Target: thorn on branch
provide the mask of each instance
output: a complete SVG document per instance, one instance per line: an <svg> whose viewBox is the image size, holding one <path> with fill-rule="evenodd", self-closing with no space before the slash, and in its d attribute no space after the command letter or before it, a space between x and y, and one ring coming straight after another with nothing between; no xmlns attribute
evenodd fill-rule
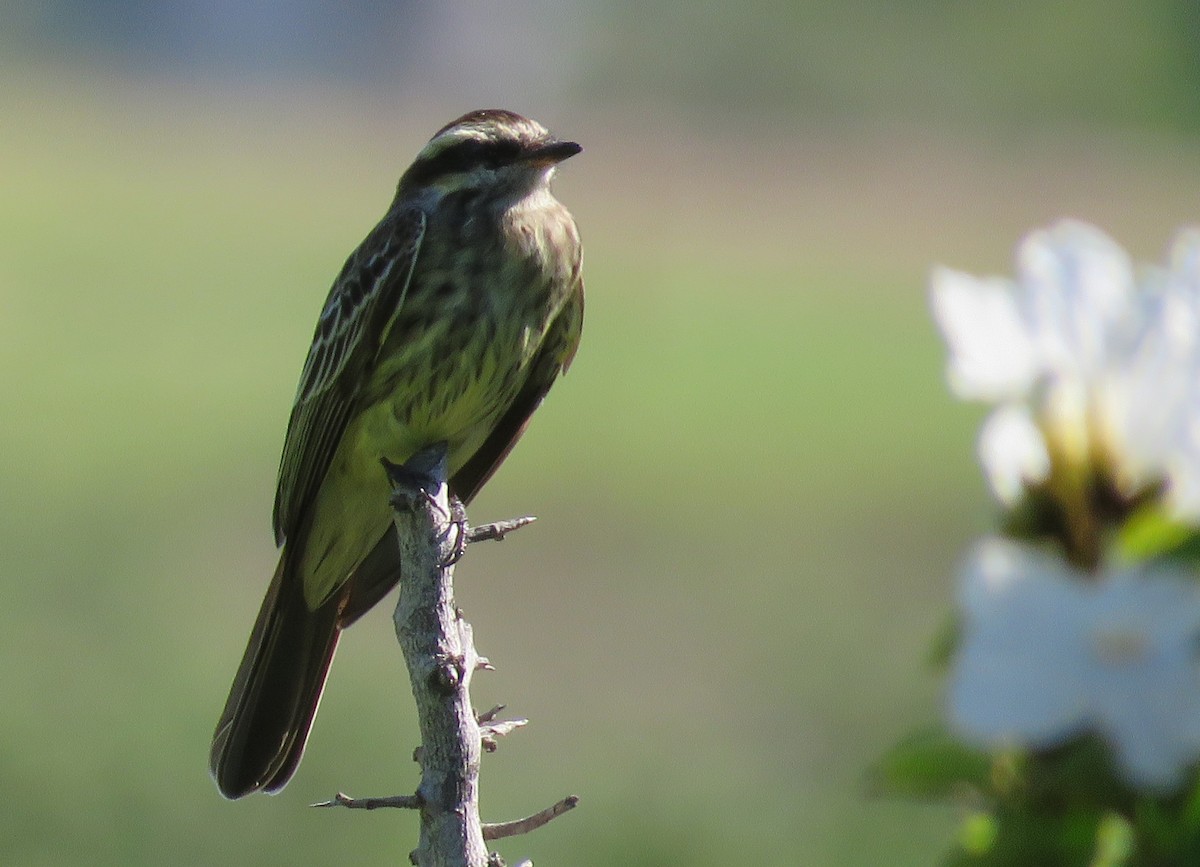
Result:
<svg viewBox="0 0 1200 867"><path fill-rule="evenodd" d="M497 717L506 707L504 704L494 706L488 710L476 716L477 723L482 724L490 722L496 719Z"/></svg>
<svg viewBox="0 0 1200 867"><path fill-rule="evenodd" d="M468 528L465 542L470 543L493 540L502 541L508 533L530 524L537 520L533 515L519 518L495 522Z"/></svg>
<svg viewBox="0 0 1200 867"><path fill-rule="evenodd" d="M418 795L402 795L383 797L354 798L338 791L332 800L311 804L310 807L335 807L339 806L351 809L363 809L370 810L383 808L420 809L423 805L423 799Z"/></svg>
<svg viewBox="0 0 1200 867"><path fill-rule="evenodd" d="M574 808L579 802L578 796L568 796L550 807L528 817L510 822L482 824L484 840L495 840L527 833L543 826L553 819Z"/></svg>
<svg viewBox="0 0 1200 867"><path fill-rule="evenodd" d="M527 718L503 721L496 721L485 723L480 725L481 741L483 749L488 752L495 752L497 748L497 738L504 736L528 724Z"/></svg>
<svg viewBox="0 0 1200 867"><path fill-rule="evenodd" d="M512 732L528 724L528 719L518 718L520 719L496 721L481 725L481 731L485 737L489 735L494 736L503 736Z"/></svg>
<svg viewBox="0 0 1200 867"><path fill-rule="evenodd" d="M476 716L480 731L482 748L487 752L495 752L498 746L497 738L508 734L523 726L528 724L528 719L498 720L498 715L505 709L506 705L497 705Z"/></svg>

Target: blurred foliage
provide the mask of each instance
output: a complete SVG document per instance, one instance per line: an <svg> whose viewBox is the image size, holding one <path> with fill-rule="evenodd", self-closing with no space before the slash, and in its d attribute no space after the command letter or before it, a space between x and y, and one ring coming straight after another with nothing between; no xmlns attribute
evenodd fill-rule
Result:
<svg viewBox="0 0 1200 867"><path fill-rule="evenodd" d="M666 96L680 106L753 112L787 105L825 117L894 118L910 122L936 119L1000 129L1041 123L1145 126L1177 131L1200 129L1200 6L1190 0L1025 0L1011 4L962 0L857 0L848 4L816 0L787 3L758 0L732 6L712 0L680 6L616 0L606 5L606 26L591 33L605 48L595 54L604 60L594 90L615 94L614 81L642 91L648 81L656 98Z"/></svg>
<svg viewBox="0 0 1200 867"><path fill-rule="evenodd" d="M1167 514L1165 509L1152 503L1135 512L1122 527L1115 546L1114 556L1129 562L1159 558L1174 560L1193 567L1200 563L1200 537L1193 528Z"/></svg>
<svg viewBox="0 0 1200 867"><path fill-rule="evenodd" d="M693 114L717 127L770 112L790 127L837 118L918 122L937 120L978 128L1016 131L1029 124L1116 126L1193 133L1200 129L1200 6L1191 0L1030 0L998 4L971 0L792 0L751 0L738 4L701 0L689 4L523 0L500 4L469 0L447 9L417 2L324 4L292 1L268 4L156 3L134 0L96 4L80 0L48 0L40 3L0 2L5 22L0 42L13 51L106 58L124 69L138 67L214 76L304 76L428 92L499 74L513 93L549 77L562 92L593 104L641 104Z"/></svg>
<svg viewBox="0 0 1200 867"><path fill-rule="evenodd" d="M958 842L942 863L964 867L1020 867L1031 864L1088 865L1192 865L1200 855L1200 785L1167 796L1138 791L1125 783L1113 765L1109 749L1098 737L1078 737L1055 749L1031 753L1017 749L988 752L970 748L940 727L916 733L888 751L874 767L873 776L881 790L926 801L949 800L974 809L960 825Z"/></svg>

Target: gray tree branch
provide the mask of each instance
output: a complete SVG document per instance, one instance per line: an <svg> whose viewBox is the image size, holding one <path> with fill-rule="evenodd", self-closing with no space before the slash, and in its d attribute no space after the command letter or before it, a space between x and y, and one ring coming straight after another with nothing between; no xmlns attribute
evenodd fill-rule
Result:
<svg viewBox="0 0 1200 867"><path fill-rule="evenodd" d="M421 780L416 793L420 801L420 837L412 862L420 867L488 867L488 858L478 808L478 780L482 738L469 696L470 680L479 663L470 627L453 604L453 562L461 555L466 517L453 515L446 485L446 453L444 447L429 456L428 469L422 464L423 452L404 466L417 477L410 479L407 472L392 472L394 520L398 533L403 577L393 619L416 703L422 743L419 753Z"/></svg>
<svg viewBox="0 0 1200 867"><path fill-rule="evenodd" d="M393 487L392 502L403 578L393 619L417 708L422 744L413 755L421 767L421 780L415 794L378 798L353 798L340 792L332 799L313 806L361 809L394 808L417 809L420 813L419 844L409 857L417 867L496 867L504 862L487 852L484 841L529 832L574 807L578 799L571 796L529 818L484 826L479 815L478 784L481 751L496 749L496 739L526 724L526 720L498 720L502 705L477 716L471 706L469 688L473 672L492 668L475 650L471 628L453 603L453 569L469 542L503 539L505 534L534 521L528 517L469 529L461 505L449 499L446 481L446 450L444 444L423 451L399 467L384 463Z"/></svg>

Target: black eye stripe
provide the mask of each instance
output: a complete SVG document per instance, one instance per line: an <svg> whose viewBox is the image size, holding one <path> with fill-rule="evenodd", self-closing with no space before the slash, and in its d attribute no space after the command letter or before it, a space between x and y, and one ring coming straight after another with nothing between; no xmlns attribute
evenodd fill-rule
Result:
<svg viewBox="0 0 1200 867"><path fill-rule="evenodd" d="M495 168L510 162L520 155L521 147L517 141L509 139L494 141L467 139L446 146L433 157L419 161L410 168L408 179L410 183L426 184L440 177L469 172L479 166Z"/></svg>

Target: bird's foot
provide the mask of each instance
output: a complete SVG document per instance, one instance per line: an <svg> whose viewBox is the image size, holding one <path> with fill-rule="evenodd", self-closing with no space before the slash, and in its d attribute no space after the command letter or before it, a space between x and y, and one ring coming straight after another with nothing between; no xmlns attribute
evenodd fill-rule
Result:
<svg viewBox="0 0 1200 867"><path fill-rule="evenodd" d="M465 507L461 500L455 495L451 493L449 499L450 516L447 531L447 537L453 532L453 547L449 554L442 562L442 567L445 568L457 564L465 554L470 534Z"/></svg>

